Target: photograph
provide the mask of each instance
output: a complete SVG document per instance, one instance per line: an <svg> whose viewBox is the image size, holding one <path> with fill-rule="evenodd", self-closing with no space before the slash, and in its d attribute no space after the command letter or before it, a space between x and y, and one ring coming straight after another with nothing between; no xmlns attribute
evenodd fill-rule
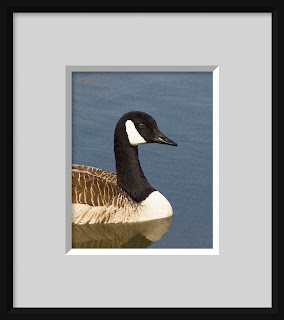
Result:
<svg viewBox="0 0 284 320"><path fill-rule="evenodd" d="M8 317L57 317L77 318L110 315L171 315L186 314L193 317L265 317L270 319L279 317L278 278L278 140L279 8L269 0L264 3L227 3L191 2L186 5L115 5L93 2L47 2L37 3L9 0L3 10L4 52L4 153L6 160L4 168L5 193L3 225L4 247L3 313Z"/></svg>
<svg viewBox="0 0 284 320"><path fill-rule="evenodd" d="M213 248L213 72L85 72L72 71L72 248L171 248L208 249Z"/></svg>

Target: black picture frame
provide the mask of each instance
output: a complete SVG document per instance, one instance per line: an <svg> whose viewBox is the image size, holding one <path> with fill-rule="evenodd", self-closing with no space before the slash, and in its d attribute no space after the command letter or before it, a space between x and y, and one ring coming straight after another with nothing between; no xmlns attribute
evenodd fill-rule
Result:
<svg viewBox="0 0 284 320"><path fill-rule="evenodd" d="M160 5L154 1L139 3L110 2L78 1L29 1L23 2L12 0L1 3L1 13L3 52L2 65L3 71L2 75L3 79L2 94L4 104L4 112L2 125L4 140L4 205L1 236L4 249L2 267L3 287L4 295L2 302L2 314L8 318L23 316L37 317L46 316L50 317L59 316L71 318L100 315L127 315L142 314L165 315L176 315L185 314L189 316L228 318L228 317L239 316L276 318L280 316L278 296L278 98L278 94L279 16L280 10L276 1L209 1L197 0L186 3L178 2ZM272 308L208 308L204 309L198 308L112 308L108 309L96 308L13 308L13 174L12 170L13 162L13 14L19 12L145 12L221 12L225 13L236 12L266 12L272 14L272 192L272 304Z"/></svg>

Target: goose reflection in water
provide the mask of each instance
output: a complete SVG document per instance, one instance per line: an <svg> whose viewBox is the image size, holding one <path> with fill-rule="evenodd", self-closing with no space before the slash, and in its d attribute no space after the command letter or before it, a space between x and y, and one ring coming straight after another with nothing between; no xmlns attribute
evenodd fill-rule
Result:
<svg viewBox="0 0 284 320"><path fill-rule="evenodd" d="M72 224L72 247L75 248L147 248L154 242L158 241L167 232L172 220L172 216L167 218L159 219L145 222L118 224L90 224L80 225Z"/></svg>

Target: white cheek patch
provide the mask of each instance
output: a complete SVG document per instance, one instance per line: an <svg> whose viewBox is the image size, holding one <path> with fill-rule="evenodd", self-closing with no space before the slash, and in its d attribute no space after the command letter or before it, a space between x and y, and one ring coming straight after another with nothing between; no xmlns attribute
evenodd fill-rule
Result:
<svg viewBox="0 0 284 320"><path fill-rule="evenodd" d="M134 123L130 120L127 120L125 123L126 130L128 137L128 139L131 145L136 146L141 144L145 144L146 143L145 139L141 136L135 127Z"/></svg>

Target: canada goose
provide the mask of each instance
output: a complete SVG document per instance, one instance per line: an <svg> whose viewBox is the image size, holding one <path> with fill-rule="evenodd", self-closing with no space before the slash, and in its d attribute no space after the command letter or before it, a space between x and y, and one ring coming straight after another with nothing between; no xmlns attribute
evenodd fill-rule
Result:
<svg viewBox="0 0 284 320"><path fill-rule="evenodd" d="M149 184L142 171L138 157L137 145L148 143L157 143L177 146L177 143L167 138L158 128L155 120L149 115L143 112L133 111L123 115L118 122L115 129L114 138L114 149L117 175L108 171L87 166L81 165L72 165L72 221L74 224L113 223L128 223L145 221L164 218L172 216L173 212L172 208L168 200L159 192Z"/></svg>

